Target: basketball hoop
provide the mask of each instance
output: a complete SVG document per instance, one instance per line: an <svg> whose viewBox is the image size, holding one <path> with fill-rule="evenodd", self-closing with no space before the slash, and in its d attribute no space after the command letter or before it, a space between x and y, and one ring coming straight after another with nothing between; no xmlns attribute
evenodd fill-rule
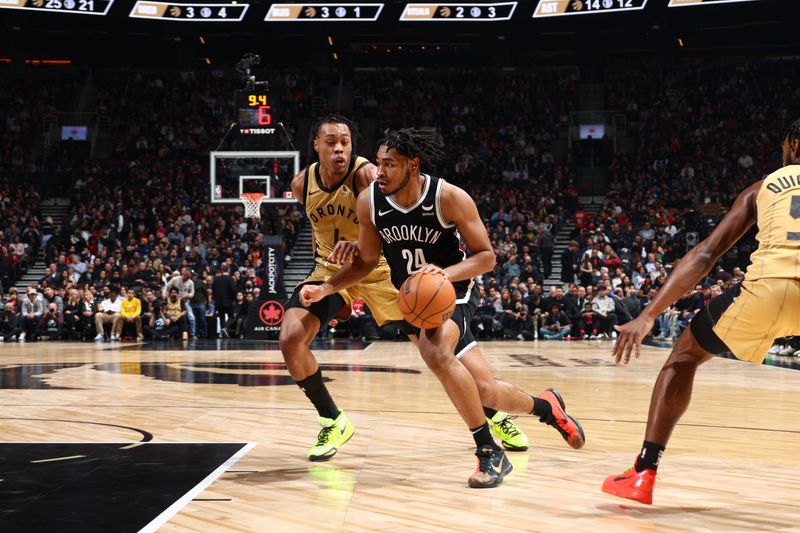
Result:
<svg viewBox="0 0 800 533"><path fill-rule="evenodd" d="M244 206L245 212L245 217L257 219L261 219L260 212L260 208L262 203L266 196L264 193L254 192L249 192L240 194L240 198Z"/></svg>

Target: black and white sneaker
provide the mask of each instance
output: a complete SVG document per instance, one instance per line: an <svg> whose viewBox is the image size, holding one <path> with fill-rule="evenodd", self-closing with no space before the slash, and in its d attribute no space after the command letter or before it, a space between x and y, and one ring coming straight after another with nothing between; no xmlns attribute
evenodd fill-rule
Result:
<svg viewBox="0 0 800 533"><path fill-rule="evenodd" d="M476 451L478 462L477 470L470 476L468 482L470 488L491 488L500 484L505 476L511 472L513 468L502 449L496 448L489 446L483 446Z"/></svg>

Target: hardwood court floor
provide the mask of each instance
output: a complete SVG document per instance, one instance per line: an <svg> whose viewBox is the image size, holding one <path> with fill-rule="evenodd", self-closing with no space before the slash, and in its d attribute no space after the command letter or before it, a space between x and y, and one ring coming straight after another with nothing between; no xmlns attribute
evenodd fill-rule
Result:
<svg viewBox="0 0 800 533"><path fill-rule="evenodd" d="M280 353L274 349L203 350L177 344L161 351L134 344L71 344L49 343L1 345L0 439L7 442L134 442L142 439L136 428L152 433L154 442L251 442L257 445L158 530L163 532L390 531L568 531L573 532L800 531L800 459L797 421L800 410L800 372L716 358L698 372L693 401L663 459L653 507L610 497L599 491L603 478L630 465L641 443L652 383L668 351L644 347L642 358L623 368L611 364L609 342L495 342L481 345L496 374L533 394L553 385L561 392L571 413L582 421L588 438L584 450L572 451L555 431L527 415L516 420L532 440L529 451L508 454L515 469L497 489L471 490L465 484L475 465L472 440L440 386L409 343L377 343L364 350L316 350L334 397L356 426L356 434L331 462L310 464L305 456L318 431L315 415L303 394L286 377ZM81 506L81 494L74 495L74 505Z"/></svg>

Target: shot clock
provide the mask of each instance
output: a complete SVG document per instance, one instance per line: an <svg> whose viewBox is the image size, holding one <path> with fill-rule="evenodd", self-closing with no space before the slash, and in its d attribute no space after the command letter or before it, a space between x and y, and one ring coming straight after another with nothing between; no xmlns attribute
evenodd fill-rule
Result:
<svg viewBox="0 0 800 533"><path fill-rule="evenodd" d="M236 120L241 133L249 135L258 134L274 134L278 119L274 115L275 110L272 104L272 100L268 92L262 89L255 89L253 90L240 90L235 92Z"/></svg>

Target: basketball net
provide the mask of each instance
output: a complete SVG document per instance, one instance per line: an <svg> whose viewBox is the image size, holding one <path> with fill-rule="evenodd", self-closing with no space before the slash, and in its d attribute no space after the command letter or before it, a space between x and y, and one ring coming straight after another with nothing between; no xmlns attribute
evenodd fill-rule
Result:
<svg viewBox="0 0 800 533"><path fill-rule="evenodd" d="M260 207L266 195L263 193L251 192L249 193L241 193L240 198L244 206L245 211L244 216L249 218L260 219Z"/></svg>

